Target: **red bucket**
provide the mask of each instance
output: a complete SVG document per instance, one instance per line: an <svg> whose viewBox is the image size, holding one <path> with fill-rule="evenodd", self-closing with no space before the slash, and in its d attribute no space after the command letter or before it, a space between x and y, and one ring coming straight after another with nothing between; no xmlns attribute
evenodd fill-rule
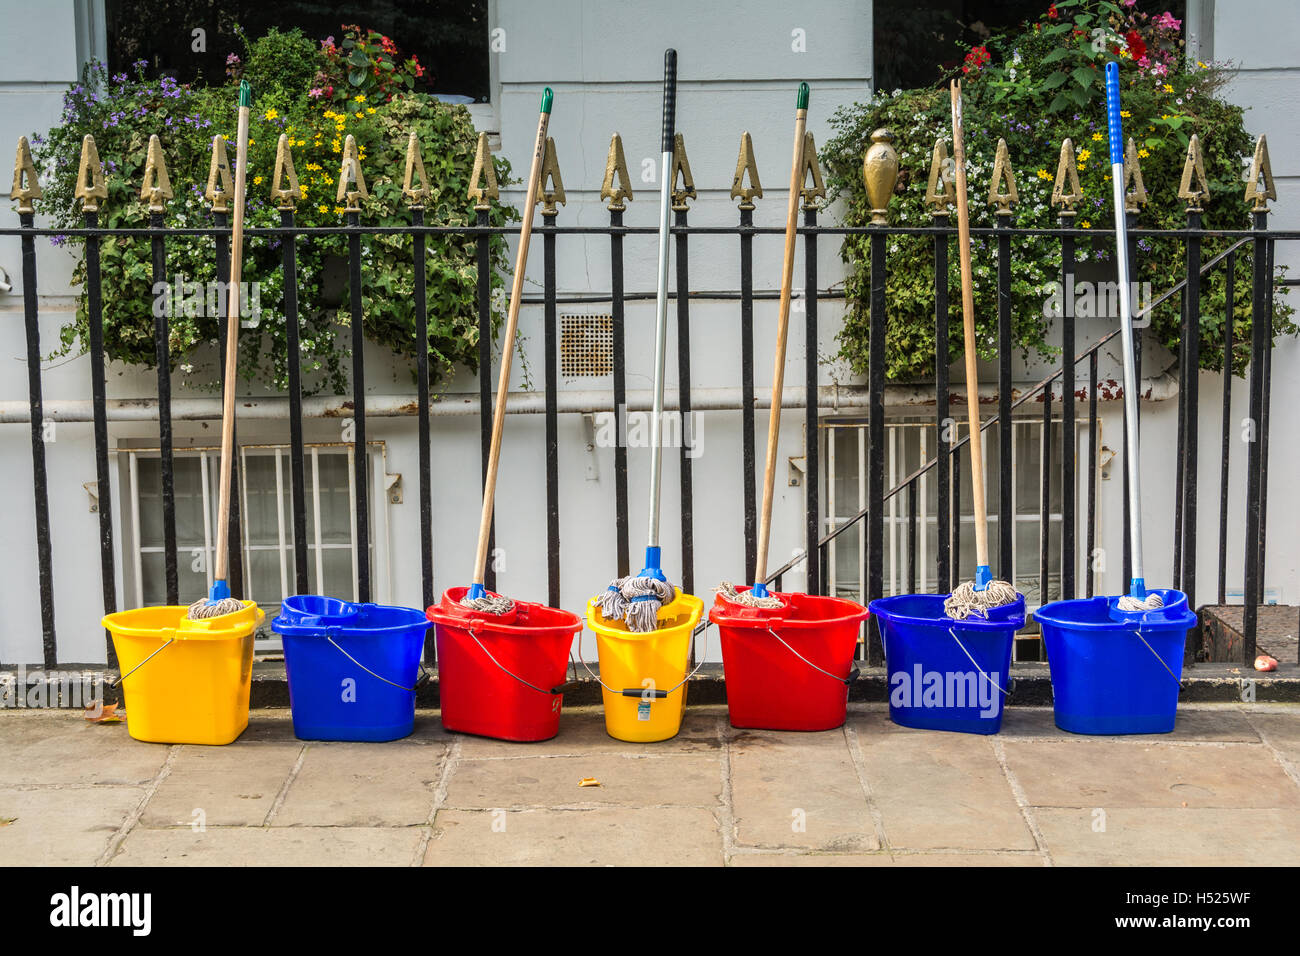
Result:
<svg viewBox="0 0 1300 956"><path fill-rule="evenodd" d="M868 610L852 600L799 593L769 592L787 602L783 608L764 610L740 606L718 594L709 619L719 627L730 721L737 728L803 731L821 731L841 727L846 720L849 685L857 672L852 668L861 623L869 614Z"/></svg>
<svg viewBox="0 0 1300 956"><path fill-rule="evenodd" d="M510 614L499 616L472 611L459 603L468 587L448 588L440 603L427 608L426 617L435 624L442 723L447 730L518 742L550 740L558 732L566 670L573 637L584 628L583 621L573 613L519 600Z"/></svg>

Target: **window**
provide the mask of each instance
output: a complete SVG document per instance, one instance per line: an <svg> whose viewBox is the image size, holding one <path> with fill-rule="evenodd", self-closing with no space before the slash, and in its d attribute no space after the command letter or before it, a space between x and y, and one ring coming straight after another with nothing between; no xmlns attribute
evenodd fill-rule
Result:
<svg viewBox="0 0 1300 956"><path fill-rule="evenodd" d="M1061 448L1063 423L1054 418L1049 429L1050 461L1048 500L1048 595L1040 595L1039 563L1042 527L1040 516L1043 430L1041 417L1013 421L1012 490L1015 531L1011 580L1024 595L1029 611L1060 596L1062 497ZM845 524L867 505L866 459L867 423L856 420L823 422L826 484L824 534ZM885 491L897 486L935 455L935 428L928 422L892 422L886 424ZM918 479L916 508L918 516L916 591L943 594L949 587L934 578L938 541L938 486L933 470ZM905 489L885 500L883 588L885 595L908 592L909 503ZM865 570L862 565L862 521L829 543L827 572L829 592L860 600L865 590ZM975 565L974 513L967 451L965 447L960 458L960 551L955 557L958 580L972 578ZM1000 530L998 462L999 437L996 426L984 431L984 471L989 514L990 556L996 572ZM1082 573L1084 566L1087 468L1087 423L1076 423L1076 566ZM960 424L957 437L964 437L969 429Z"/></svg>
<svg viewBox="0 0 1300 956"><path fill-rule="evenodd" d="M269 621L277 615L283 598L296 592L290 453L287 446L245 446L240 449L239 487L244 596L257 602ZM348 445L307 445L304 450L305 508L309 590L314 593L357 599L357 556L353 519L356 503L352 446ZM219 489L219 448L181 449L174 453L174 484L180 604L188 604L207 594L213 581ZM129 539L124 543L127 593L134 592L135 607L166 604L161 462L157 449L125 449L124 513ZM376 594L389 577L386 562L376 565L375 554L386 554L386 510L377 523L372 514L370 551ZM386 507L374 494L383 460L383 442L370 444L369 498L373 512ZM267 647L279 645L266 626L258 641L268 640Z"/></svg>

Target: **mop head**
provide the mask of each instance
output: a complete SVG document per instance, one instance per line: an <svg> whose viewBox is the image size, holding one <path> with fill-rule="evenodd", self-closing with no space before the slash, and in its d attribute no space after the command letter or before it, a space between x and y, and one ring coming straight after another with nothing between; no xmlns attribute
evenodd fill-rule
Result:
<svg viewBox="0 0 1300 956"><path fill-rule="evenodd" d="M508 614L516 606L514 601L501 595L487 594L481 597L471 598L468 594L460 599L460 605L479 612L499 616Z"/></svg>
<svg viewBox="0 0 1300 956"><path fill-rule="evenodd" d="M979 617L986 617L989 609L1012 604L1017 601L1018 596L1013 586L1007 582L993 579L984 590L976 590L973 582L963 582L944 602L944 612L954 620L964 620L973 614Z"/></svg>
<svg viewBox="0 0 1300 956"><path fill-rule="evenodd" d="M1128 595L1123 595L1118 598L1116 608L1123 612L1144 612L1158 609L1164 606L1163 599L1158 593L1150 592L1144 600Z"/></svg>
<svg viewBox="0 0 1300 956"><path fill-rule="evenodd" d="M235 613L243 610L245 605L236 598L228 597L213 602L208 598L202 598L190 605L187 616L191 620L201 620L213 618Z"/></svg>
<svg viewBox="0 0 1300 956"><path fill-rule="evenodd" d="M735 586L729 581L722 581L716 592L732 603L748 607L766 609L774 609L784 607L786 603L776 596L759 597L753 594L751 590L738 592Z"/></svg>
<svg viewBox="0 0 1300 956"><path fill-rule="evenodd" d="M647 575L637 575L614 580L596 600L605 620L623 620L629 630L640 634L656 630L658 611L675 599L676 589L672 584Z"/></svg>

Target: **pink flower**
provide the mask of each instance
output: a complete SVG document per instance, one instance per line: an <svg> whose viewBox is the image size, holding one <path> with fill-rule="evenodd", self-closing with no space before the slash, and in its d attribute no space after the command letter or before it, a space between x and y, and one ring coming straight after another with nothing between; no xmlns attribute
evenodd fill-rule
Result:
<svg viewBox="0 0 1300 956"><path fill-rule="evenodd" d="M1158 28L1173 31L1178 31L1181 27L1181 20L1174 18L1170 12L1166 11L1154 20L1155 24Z"/></svg>
<svg viewBox="0 0 1300 956"><path fill-rule="evenodd" d="M1137 0L1123 0L1123 6L1131 8L1136 4Z"/></svg>
<svg viewBox="0 0 1300 956"><path fill-rule="evenodd" d="M308 95L312 98L318 98L324 95L324 91L318 87L310 89Z"/></svg>

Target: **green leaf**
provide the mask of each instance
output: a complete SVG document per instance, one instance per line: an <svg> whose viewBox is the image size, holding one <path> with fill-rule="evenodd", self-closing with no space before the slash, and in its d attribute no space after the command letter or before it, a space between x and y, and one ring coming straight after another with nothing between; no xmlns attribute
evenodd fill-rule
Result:
<svg viewBox="0 0 1300 956"><path fill-rule="evenodd" d="M1070 74L1079 86L1086 88L1092 87L1097 76L1097 71L1091 68L1082 66L1074 69Z"/></svg>
<svg viewBox="0 0 1300 956"><path fill-rule="evenodd" d="M1048 76L1040 86L1040 90L1044 92L1055 89L1065 83L1067 79L1067 74L1063 71L1057 71Z"/></svg>
<svg viewBox="0 0 1300 956"><path fill-rule="evenodd" d="M1056 62L1068 56L1073 51L1068 47L1061 46L1054 49L1044 56L1040 62L1045 64Z"/></svg>

